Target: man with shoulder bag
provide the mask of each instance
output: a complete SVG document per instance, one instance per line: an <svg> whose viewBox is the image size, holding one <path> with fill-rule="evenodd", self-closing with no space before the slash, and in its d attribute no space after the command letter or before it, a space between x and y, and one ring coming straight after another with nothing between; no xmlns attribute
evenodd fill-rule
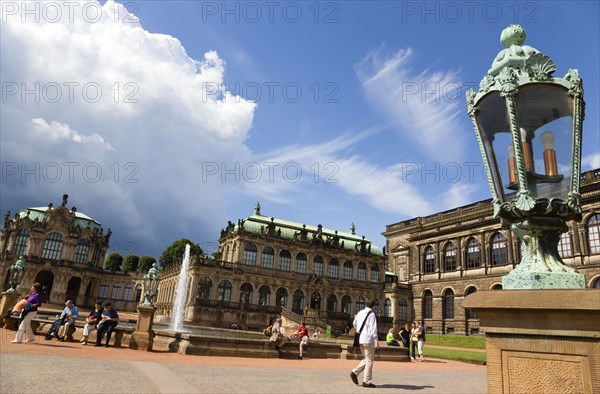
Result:
<svg viewBox="0 0 600 394"><path fill-rule="evenodd" d="M363 358L356 368L350 372L350 376L353 382L358 386L358 376L364 371L362 386L375 389L376 385L372 383L372 370L375 351L379 346L378 342L377 323L373 308L376 300L372 299L367 302L366 307L357 314L354 320L353 325L357 332L355 336L355 347L357 342L360 347Z"/></svg>

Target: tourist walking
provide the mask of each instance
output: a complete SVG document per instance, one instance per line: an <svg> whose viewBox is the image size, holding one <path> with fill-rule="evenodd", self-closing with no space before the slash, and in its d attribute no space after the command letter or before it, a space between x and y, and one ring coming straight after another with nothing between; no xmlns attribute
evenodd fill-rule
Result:
<svg viewBox="0 0 600 394"><path fill-rule="evenodd" d="M402 341L403 347L408 348L409 348L410 342L410 336L411 332L410 331L409 324L405 322L404 329L403 327L399 333L400 336Z"/></svg>
<svg viewBox="0 0 600 394"><path fill-rule="evenodd" d="M83 337L80 342L86 346L88 339L90 331L96 330L97 326L102 318L102 313L103 309L100 302L96 302L94 308L90 313L86 319L86 323L83 329Z"/></svg>
<svg viewBox="0 0 600 394"><path fill-rule="evenodd" d="M39 292L41 285L37 282L32 285L30 294L26 299L27 303L21 312L21 319L16 336L12 343L21 343L25 332L28 338L25 342L33 342L35 338L31 325L31 322L41 304Z"/></svg>
<svg viewBox="0 0 600 394"><path fill-rule="evenodd" d="M360 347L363 358L359 364L350 372L350 376L353 382L358 386L358 376L364 372L362 387L376 388L376 385L372 383L372 372L375 350L379 347L377 329L377 323L373 308L376 300L372 299L367 302L366 307L357 314L353 322L353 325L357 332L360 333L359 340Z"/></svg>
<svg viewBox="0 0 600 394"><path fill-rule="evenodd" d="M68 333L69 328L73 325L78 317L78 308L74 304L72 300L66 300L65 307L61 315L62 319L64 316L64 325L63 329L62 336L59 336L59 341L63 342Z"/></svg>
<svg viewBox="0 0 600 394"><path fill-rule="evenodd" d="M95 347L100 347L104 331L107 331L106 345L104 346L109 347L109 343L112 333L117 325L119 321L119 317L116 309L112 308L111 303L106 303L104 309L102 313L101 320L97 328L97 335Z"/></svg>

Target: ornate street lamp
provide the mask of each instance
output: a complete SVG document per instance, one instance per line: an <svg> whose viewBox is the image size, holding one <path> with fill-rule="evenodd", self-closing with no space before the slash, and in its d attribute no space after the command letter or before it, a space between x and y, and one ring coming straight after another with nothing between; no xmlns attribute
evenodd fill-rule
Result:
<svg viewBox="0 0 600 394"><path fill-rule="evenodd" d="M157 296L158 290L158 285L160 277L157 273L156 264L154 264L149 270L147 274L145 274L143 279L145 294L145 300L142 306L148 307L152 307L154 306L153 302Z"/></svg>
<svg viewBox="0 0 600 394"><path fill-rule="evenodd" d="M25 270L24 261L24 257L20 256L18 260L10 267L9 272L9 281L10 287L7 291L7 293L13 293L11 294L17 293L16 287L21 283Z"/></svg>
<svg viewBox="0 0 600 394"><path fill-rule="evenodd" d="M582 123L584 115L583 86L577 70L571 68L564 78L553 77L556 67L550 58L530 46L521 46L527 36L520 25L510 25L501 33L501 41L505 48L496 57L491 68L482 80L478 93L471 89L466 93L468 110L479 144L492 195L494 217L500 218L503 227L513 230L521 241L522 258L518 267L502 279L503 289L585 288L585 277L563 263L558 253L559 236L568 230L565 222L572 219L581 221L581 210L579 198Z"/></svg>

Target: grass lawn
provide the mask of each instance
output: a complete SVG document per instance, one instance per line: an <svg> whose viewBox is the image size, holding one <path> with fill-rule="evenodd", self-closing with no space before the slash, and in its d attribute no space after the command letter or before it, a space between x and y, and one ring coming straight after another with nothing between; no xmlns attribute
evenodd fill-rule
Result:
<svg viewBox="0 0 600 394"><path fill-rule="evenodd" d="M448 335L431 334L427 334L425 346L429 344L445 346L450 346L468 348L485 349L485 337L481 336L470 336Z"/></svg>
<svg viewBox="0 0 600 394"><path fill-rule="evenodd" d="M454 360L474 363L479 364L486 364L486 353L479 352L475 352L460 350L456 350L433 348L428 348L426 344L430 341L427 341L424 347L424 357L427 358L429 357L436 358Z"/></svg>

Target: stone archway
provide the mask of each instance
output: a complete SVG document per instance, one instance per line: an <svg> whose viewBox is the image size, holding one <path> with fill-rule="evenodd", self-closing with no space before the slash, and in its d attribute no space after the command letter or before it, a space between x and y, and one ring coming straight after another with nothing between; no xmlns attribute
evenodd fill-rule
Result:
<svg viewBox="0 0 600 394"><path fill-rule="evenodd" d="M40 292L41 303L49 303L50 295L52 290L54 279L54 274L50 271L46 270L42 270L37 274L33 283L38 282L41 286Z"/></svg>
<svg viewBox="0 0 600 394"><path fill-rule="evenodd" d="M65 301L69 299L73 301L73 303L77 305L77 299L81 285L81 279L80 277L72 276L67 285L66 293L66 297Z"/></svg>

